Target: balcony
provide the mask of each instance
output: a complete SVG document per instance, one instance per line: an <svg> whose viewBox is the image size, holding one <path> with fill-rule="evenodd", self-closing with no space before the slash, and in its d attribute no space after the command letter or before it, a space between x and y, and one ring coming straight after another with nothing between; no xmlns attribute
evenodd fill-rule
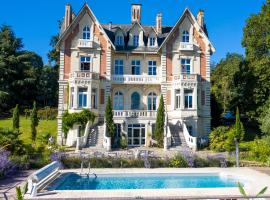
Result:
<svg viewBox="0 0 270 200"><path fill-rule="evenodd" d="M94 72L82 71L76 71L70 74L70 76L71 79L79 79L86 80L84 79L91 80L99 80L99 74Z"/></svg>
<svg viewBox="0 0 270 200"><path fill-rule="evenodd" d="M112 82L115 84L160 84L160 81L158 76L156 75L112 75Z"/></svg>
<svg viewBox="0 0 270 200"><path fill-rule="evenodd" d="M180 50L185 51L193 51L193 43L184 42L180 42Z"/></svg>
<svg viewBox="0 0 270 200"><path fill-rule="evenodd" d="M157 114L157 112L156 111L146 110L115 110L113 111L114 113L114 118L141 118L139 119L145 118L149 119L151 118L155 119Z"/></svg>
<svg viewBox="0 0 270 200"><path fill-rule="evenodd" d="M198 74L181 74L180 76L178 75L174 76L174 81L198 81Z"/></svg>
<svg viewBox="0 0 270 200"><path fill-rule="evenodd" d="M93 48L93 41L84 39L79 39L78 42L78 48Z"/></svg>

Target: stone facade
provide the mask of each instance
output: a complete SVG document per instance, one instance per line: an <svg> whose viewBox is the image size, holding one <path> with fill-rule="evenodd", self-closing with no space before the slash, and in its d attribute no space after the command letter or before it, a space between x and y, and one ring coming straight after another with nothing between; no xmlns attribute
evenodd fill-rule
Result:
<svg viewBox="0 0 270 200"><path fill-rule="evenodd" d="M171 27L162 25L162 15L158 13L156 25L148 26L141 25L141 5L137 4L132 5L132 19L131 24L111 24L101 25L86 3L77 15L73 13L70 5L66 5L65 19L58 44L60 51L59 101L58 132L58 143L66 142L68 146L76 145L76 138L78 138L78 125L68 132L67 140L64 140L62 129L62 121L61 117L64 111L79 112L84 108L92 110L98 116L96 123L103 122L104 113L107 97L111 96L114 109L114 120L117 125L117 134L126 136L130 146L143 146L153 132L156 118L156 113L159 103L160 95L163 94L165 104L167 120L165 135L166 145L170 146L173 133L170 133L169 124L180 124L187 143L198 143L197 139L207 137L210 131L210 56L215 50L204 31L204 27L197 22L204 22L202 12L196 19L189 10L186 8L175 25Z"/></svg>

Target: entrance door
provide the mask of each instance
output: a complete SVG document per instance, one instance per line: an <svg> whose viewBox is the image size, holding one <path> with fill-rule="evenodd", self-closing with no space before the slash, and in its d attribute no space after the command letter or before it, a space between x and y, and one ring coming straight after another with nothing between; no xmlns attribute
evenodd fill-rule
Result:
<svg viewBox="0 0 270 200"><path fill-rule="evenodd" d="M132 124L128 125L128 145L131 146L140 146L145 145L145 125L143 124Z"/></svg>

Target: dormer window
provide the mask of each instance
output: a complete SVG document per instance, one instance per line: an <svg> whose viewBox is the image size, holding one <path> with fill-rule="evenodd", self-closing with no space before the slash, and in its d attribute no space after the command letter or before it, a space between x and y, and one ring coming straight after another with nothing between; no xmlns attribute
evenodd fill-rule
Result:
<svg viewBox="0 0 270 200"><path fill-rule="evenodd" d="M134 35L133 38L133 45L134 47L138 47L139 45L139 36L138 35Z"/></svg>
<svg viewBox="0 0 270 200"><path fill-rule="evenodd" d="M149 43L150 47L154 47L155 45L156 38L154 37L150 37L149 40L150 40Z"/></svg>
<svg viewBox="0 0 270 200"><path fill-rule="evenodd" d="M116 43L115 41L116 46L123 46L124 42L123 36L118 36L120 35L116 36Z"/></svg>
<svg viewBox="0 0 270 200"><path fill-rule="evenodd" d="M182 42L184 42L188 43L189 41L189 32L185 30L184 32L183 30L182 37Z"/></svg>
<svg viewBox="0 0 270 200"><path fill-rule="evenodd" d="M90 30L89 26L85 26L83 29L83 39L88 40L90 40Z"/></svg>

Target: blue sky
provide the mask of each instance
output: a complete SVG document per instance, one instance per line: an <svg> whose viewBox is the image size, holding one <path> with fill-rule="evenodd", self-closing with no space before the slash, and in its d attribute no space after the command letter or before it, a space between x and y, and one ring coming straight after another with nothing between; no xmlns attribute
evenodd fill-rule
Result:
<svg viewBox="0 0 270 200"><path fill-rule="evenodd" d="M264 0L228 0L224 1L220 0L109 0L47 0L5 0L0 3L0 24L11 25L17 36L23 38L24 48L30 50L37 52L47 64L47 53L50 48L49 43L50 37L57 33L57 21L63 17L64 13L64 5L70 2L76 14L85 2L88 3L98 19L102 23L107 23L111 21L114 23L130 23L130 7L131 3L142 3L142 24L154 25L156 13L163 12L163 25L174 25L186 6L189 7L193 14L196 16L198 10L202 8L205 12L205 19L209 33L209 37L216 49L216 53L212 56L212 60L217 62L226 55L227 52L235 52L243 54L244 50L241 46L242 32L246 19L252 14L259 12Z"/></svg>

